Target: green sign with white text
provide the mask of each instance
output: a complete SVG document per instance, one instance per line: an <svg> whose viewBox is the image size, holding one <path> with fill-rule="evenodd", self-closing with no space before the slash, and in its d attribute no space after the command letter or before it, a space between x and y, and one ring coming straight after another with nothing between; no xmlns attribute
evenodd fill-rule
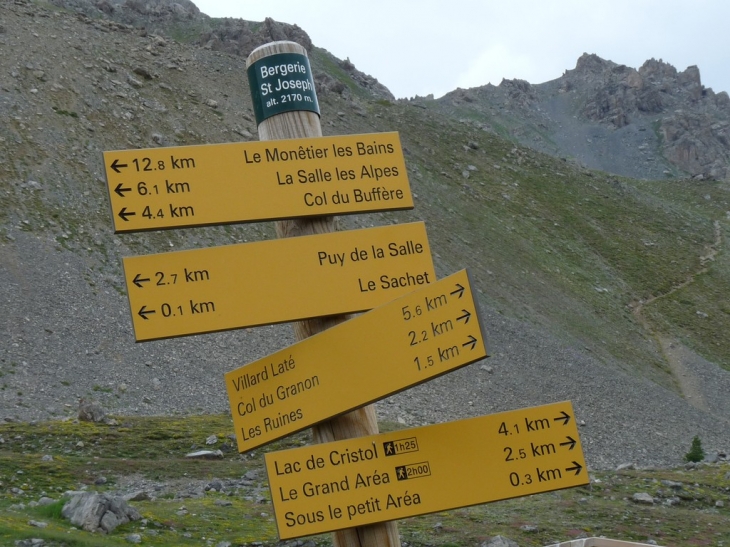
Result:
<svg viewBox="0 0 730 547"><path fill-rule="evenodd" d="M281 113L295 111L310 111L319 114L319 107L315 89L315 84L307 55L292 53L281 53L265 57L255 62L247 68L247 72L257 125L261 123L268 118Z"/></svg>

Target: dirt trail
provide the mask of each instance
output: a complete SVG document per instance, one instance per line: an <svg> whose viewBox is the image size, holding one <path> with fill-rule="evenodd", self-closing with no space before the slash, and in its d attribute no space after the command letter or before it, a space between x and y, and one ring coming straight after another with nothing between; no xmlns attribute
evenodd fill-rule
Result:
<svg viewBox="0 0 730 547"><path fill-rule="evenodd" d="M708 411L709 407L702 391L702 384L700 380L693 372L692 368L688 366L688 359L682 356L685 354L680 343L665 335L656 331L643 314L644 308L658 300L669 296L683 289L695 281L698 276L708 272L708 264L712 262L722 247L722 234L720 222L716 220L714 224L714 232L715 238L713 244L709 246L706 253L699 258L701 268L687 277L683 282L676 285L665 293L652 297L645 301L639 301L631 304L633 315L642 327L656 340L663 357L667 362L684 398L692 405L702 410Z"/></svg>

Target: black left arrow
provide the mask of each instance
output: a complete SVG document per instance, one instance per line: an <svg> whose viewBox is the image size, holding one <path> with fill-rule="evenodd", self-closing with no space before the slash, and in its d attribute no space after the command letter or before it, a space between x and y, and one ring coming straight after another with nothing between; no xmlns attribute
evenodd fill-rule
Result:
<svg viewBox="0 0 730 547"><path fill-rule="evenodd" d="M457 289L449 294L454 295L458 294L458 298L460 299L463 295L465 289L461 284L457 283L456 285Z"/></svg>
<svg viewBox="0 0 730 547"><path fill-rule="evenodd" d="M130 188L126 188L122 186L122 183L119 183L116 187L114 191L121 197L125 197L124 192L127 192L133 190Z"/></svg>
<svg viewBox="0 0 730 547"><path fill-rule="evenodd" d="M564 470L569 471L575 471L575 476L579 475L583 468L578 462L573 461L572 464L573 462L574 467L567 468Z"/></svg>
<svg viewBox="0 0 730 547"><path fill-rule="evenodd" d="M466 343L462 344L463 348L464 347L471 345L470 349L472 350L474 349L476 345L478 340L470 334L469 339Z"/></svg>
<svg viewBox="0 0 730 547"><path fill-rule="evenodd" d="M146 320L150 319L146 316L149 314L153 314L157 312L154 310L147 310L145 305L139 310L138 314L145 320Z"/></svg>
<svg viewBox="0 0 730 547"><path fill-rule="evenodd" d="M127 217L131 216L135 216L136 214L135 212L127 211L126 207L123 207L117 215L125 221L129 221Z"/></svg>
<svg viewBox="0 0 730 547"><path fill-rule="evenodd" d="M120 164L118 159L116 159L112 162L111 167L115 172L120 173L120 168L125 168L129 166L126 164Z"/></svg>
<svg viewBox="0 0 730 547"><path fill-rule="evenodd" d="M150 278L140 278L141 274L137 274L134 279L133 283L140 288L144 288L143 287L142 283L151 281L150 280Z"/></svg>
<svg viewBox="0 0 730 547"><path fill-rule="evenodd" d="M567 442L560 443L560 446L569 446L569 450L573 450L577 442L576 440L569 436L566 436L567 440Z"/></svg>
<svg viewBox="0 0 730 547"><path fill-rule="evenodd" d="M554 421L563 421L563 425L567 425L569 422L571 417L565 411L561 411L562 415L556 418L554 418Z"/></svg>

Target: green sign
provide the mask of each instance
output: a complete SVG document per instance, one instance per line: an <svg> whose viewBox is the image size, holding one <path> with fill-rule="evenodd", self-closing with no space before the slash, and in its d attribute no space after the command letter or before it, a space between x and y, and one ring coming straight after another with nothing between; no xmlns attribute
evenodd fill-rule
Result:
<svg viewBox="0 0 730 547"><path fill-rule="evenodd" d="M247 71L257 125L261 123L268 118L281 113L293 111L310 111L319 114L319 107L316 95L314 80L307 55L291 53L281 53L262 58L249 66Z"/></svg>

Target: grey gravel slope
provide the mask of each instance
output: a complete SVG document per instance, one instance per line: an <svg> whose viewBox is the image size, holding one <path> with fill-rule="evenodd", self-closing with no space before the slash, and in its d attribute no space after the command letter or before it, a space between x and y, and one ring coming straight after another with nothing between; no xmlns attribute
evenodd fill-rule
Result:
<svg viewBox="0 0 730 547"><path fill-rule="evenodd" d="M108 412L119 415L229 412L222 374L294 342L288 325L265 327L138 344L134 343L126 298L109 285L93 293L83 274L90 265L75 255L60 251L57 244L17 231L13 245L0 244L0 282L3 313L0 318L0 366L3 372L0 394L0 417L16 420L40 420L75 417L80 396L98 399ZM642 378L630 376L602 364L578 348L568 346L533 327L486 309L484 316L491 358L394 396L378 404L379 418L415 426L566 400L573 401L588 462L592 468L614 467L627 461L642 466L679 465L693 436L699 433L708 452L728 447L728 422L694 408L678 396ZM713 368L712 384L730 386L730 374Z"/></svg>
<svg viewBox="0 0 730 547"><path fill-rule="evenodd" d="M277 326L135 344L119 263L120 257L172 248L197 247L271 237L270 225L193 230L125 237L112 235L103 186L101 150L253 139L249 103L240 92L243 59L193 48L101 23L39 9L30 3L0 4L0 42L12 55L0 57L0 198L10 205L0 210L0 420L39 420L75 417L80 398L97 398L108 412L116 415L228 412L222 374L294 341L289 326ZM724 394L730 393L730 374L698 359L693 368L701 378L710 412L697 410L673 392L622 372L622 364L601 362L586 349L555 338L534 327L484 309L492 358L397 395L378 405L381 418L417 425L570 399L574 402L590 466L608 467L631 461L639 465L676 465L697 433L708 451L730 448L727 422L730 412ZM357 131L372 125L344 96L329 96L331 114L326 129L336 134ZM348 224L352 227L371 221L354 218ZM219 102L216 109L205 103L212 95ZM437 261L440 274L452 273ZM138 72L154 74L148 82Z"/></svg>

